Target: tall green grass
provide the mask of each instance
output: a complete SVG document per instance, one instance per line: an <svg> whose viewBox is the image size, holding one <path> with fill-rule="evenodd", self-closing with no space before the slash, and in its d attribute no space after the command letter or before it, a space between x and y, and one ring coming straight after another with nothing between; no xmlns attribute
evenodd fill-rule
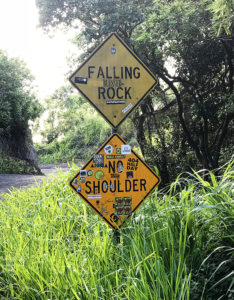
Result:
<svg viewBox="0 0 234 300"><path fill-rule="evenodd" d="M223 176L218 179L210 172L210 181L203 181L197 172L186 179L179 179L163 192L155 192L133 216L121 233L121 243L115 247L113 240L113 233L108 227L68 186L68 181L77 171L75 164L70 174L59 172L59 176L44 182L36 187L20 191L16 190L9 194L5 194L5 201L0 203L0 293L3 299L99 299L128 299L151 300L203 299L207 300L224 299L233 299L232 285L234 281L233 272L233 236L234 216L233 197L234 193L232 164L228 166Z"/></svg>

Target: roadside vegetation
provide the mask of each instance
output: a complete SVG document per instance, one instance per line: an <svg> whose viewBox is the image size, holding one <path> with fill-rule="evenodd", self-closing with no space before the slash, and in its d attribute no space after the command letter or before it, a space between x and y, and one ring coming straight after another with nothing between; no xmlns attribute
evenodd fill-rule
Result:
<svg viewBox="0 0 234 300"><path fill-rule="evenodd" d="M66 77L70 76L75 70L111 32L116 32L157 78L159 83L132 114L124 124L120 126L121 134L128 134L127 138L123 136L129 144L136 143L146 162L153 168L157 165L162 181L161 186L165 187L177 178L178 174L200 169L215 170L232 159L234 139L234 91L233 68L234 30L233 22L234 16L232 1L217 0L195 1L128 0L106 1L94 0L74 1L56 0L50 1L36 0L39 14L39 25L47 34L57 30L76 29L79 21L80 26L72 41L79 51L79 56L74 54L68 57L68 70ZM63 86L52 95L46 108L49 114L44 126L49 129L43 139L44 152L39 150L40 161L59 160L74 155L75 159L87 155L86 159L91 156L110 134L110 128L82 99L78 100L78 92ZM64 119L59 117L52 118L53 111L62 107L67 115L67 122L72 121L67 131L62 130ZM72 107L70 103L77 103Z"/></svg>
<svg viewBox="0 0 234 300"><path fill-rule="evenodd" d="M0 151L0 174L31 174L36 175L39 173L38 172L35 167L31 166L27 161L18 159L19 158L14 158L7 155L4 152Z"/></svg>
<svg viewBox="0 0 234 300"><path fill-rule="evenodd" d="M223 171L223 175L217 178L210 172L208 181L204 181L197 173L182 175L164 191L154 193L130 220L121 232L121 244L113 245L113 231L68 187L68 181L79 169L74 165L70 174L59 172L59 176L34 187L20 191L16 190L9 194L4 194L5 200L0 203L0 228L1 232L0 243L0 284L1 296L5 299L88 299L92 300L109 299L173 300L182 299L199 300L230 299L234 297L233 283L234 251L233 229L234 217L234 187L233 180L234 176L233 163Z"/></svg>
<svg viewBox="0 0 234 300"><path fill-rule="evenodd" d="M37 163L37 158L33 146L31 131L29 127L29 122L34 120L39 117L43 109L36 94L36 88L33 75L26 65L26 63L17 57L11 58L7 51L0 50L0 173L34 173L40 174Z"/></svg>
<svg viewBox="0 0 234 300"><path fill-rule="evenodd" d="M132 217L121 232L121 244L113 244L113 232L69 187L68 182L79 169L74 163L69 174L58 171L58 177L45 179L35 187L22 190L14 190L8 194L0 194L5 199L0 202L0 299L28 299L47 300L51 299L88 300L219 300L234 299L234 151L234 63L234 10L230 0L185 1L137 0L84 0L80 1L50 0L36 0L39 16L39 25L46 33L59 29L77 28L77 24L82 25L72 41L82 53L78 58L73 55L68 58L69 76L111 32L116 32L158 79L158 86L141 103L135 111L120 127L119 133L134 150L154 169L158 170L162 181L159 187ZM40 103L35 92L34 79L24 62L16 58L11 59L6 52L0 50L0 173L32 173L35 168L39 174L37 155L41 164L86 161L92 156L110 135L112 129L83 98L69 85L62 86ZM29 126L32 122L32 132L42 137L42 142L35 145L36 155ZM21 158L30 163L31 169Z"/></svg>
<svg viewBox="0 0 234 300"><path fill-rule="evenodd" d="M89 103L80 96L78 94L72 86L63 86L55 91L53 95L44 100L45 114L34 125L34 133L39 133L42 137L42 143L35 143L35 146L40 164L60 163L74 160L86 162L99 148L111 134L111 127L95 110ZM120 128L120 135L133 147L137 147L138 144L134 135L133 124L132 126L131 120L127 120ZM40 126L40 121L44 125Z"/></svg>

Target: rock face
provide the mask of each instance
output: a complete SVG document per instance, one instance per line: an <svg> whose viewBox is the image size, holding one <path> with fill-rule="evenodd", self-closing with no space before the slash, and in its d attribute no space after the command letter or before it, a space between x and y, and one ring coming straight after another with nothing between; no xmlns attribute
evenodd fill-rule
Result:
<svg viewBox="0 0 234 300"><path fill-rule="evenodd" d="M35 167L38 167L39 162L38 159L36 151L34 146L33 143L30 145L29 146L25 152L25 159L28 160L31 165Z"/></svg>
<svg viewBox="0 0 234 300"><path fill-rule="evenodd" d="M8 156L16 159L17 160L22 160L27 162L30 166L35 168L38 174L42 174L40 169L38 165L39 164L37 154L35 148L33 144L31 132L28 130L24 136L19 136L16 134L10 134L2 132L0 134L0 151L1 151Z"/></svg>

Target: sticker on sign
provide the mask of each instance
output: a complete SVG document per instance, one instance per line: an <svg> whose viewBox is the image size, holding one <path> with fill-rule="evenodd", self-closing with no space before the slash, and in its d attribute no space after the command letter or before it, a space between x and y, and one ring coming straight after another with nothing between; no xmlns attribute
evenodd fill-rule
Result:
<svg viewBox="0 0 234 300"><path fill-rule="evenodd" d="M80 172L80 176L85 177L87 173L86 170L81 170Z"/></svg>
<svg viewBox="0 0 234 300"><path fill-rule="evenodd" d="M106 154L111 154L113 151L113 147L110 145L106 145L108 146L105 146L104 150Z"/></svg>
<svg viewBox="0 0 234 300"><path fill-rule="evenodd" d="M127 107L122 110L122 113L125 114L132 106L131 102Z"/></svg>
<svg viewBox="0 0 234 300"><path fill-rule="evenodd" d="M131 154L131 147L128 145L121 145L121 154Z"/></svg>
<svg viewBox="0 0 234 300"><path fill-rule="evenodd" d="M88 195L88 199L102 199L102 195Z"/></svg>
<svg viewBox="0 0 234 300"><path fill-rule="evenodd" d="M93 157L93 162L96 163L104 163L104 155L94 154Z"/></svg>

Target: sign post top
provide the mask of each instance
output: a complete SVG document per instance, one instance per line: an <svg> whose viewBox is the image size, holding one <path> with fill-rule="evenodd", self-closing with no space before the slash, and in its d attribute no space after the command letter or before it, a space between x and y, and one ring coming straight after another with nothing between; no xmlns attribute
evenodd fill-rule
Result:
<svg viewBox="0 0 234 300"><path fill-rule="evenodd" d="M113 128L118 128L121 124L133 111L158 83L156 78L152 73L116 33L112 33L104 40L69 78L72 84L89 102Z"/></svg>
<svg viewBox="0 0 234 300"><path fill-rule="evenodd" d="M69 185L112 229L117 230L122 227L126 219L130 218L133 212L137 210L144 201L153 191L159 184L161 180L158 176L116 132L111 136L72 179Z"/></svg>

